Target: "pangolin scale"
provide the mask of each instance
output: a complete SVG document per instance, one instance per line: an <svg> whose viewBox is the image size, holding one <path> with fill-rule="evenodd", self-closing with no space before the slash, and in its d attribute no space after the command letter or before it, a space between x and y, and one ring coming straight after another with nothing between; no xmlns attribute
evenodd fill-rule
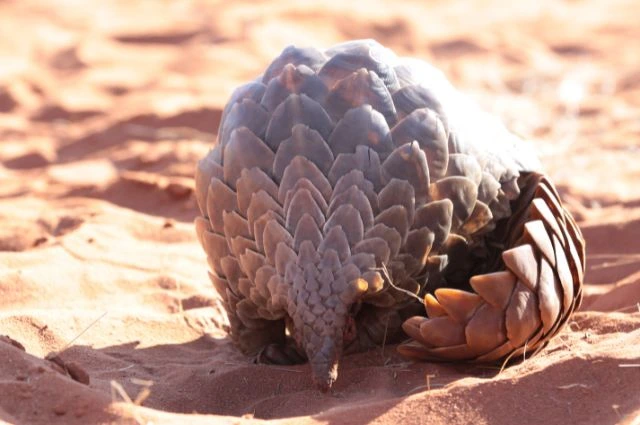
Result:
<svg viewBox="0 0 640 425"><path fill-rule="evenodd" d="M529 146L455 90L438 70L417 59L400 58L373 40L347 42L325 50L289 47L270 64L262 76L236 89L224 110L215 147L197 164L196 195L201 214L195 222L198 239L206 252L212 281L222 298L229 318L232 338L242 351L263 361L282 364L309 361L316 386L326 391L337 378L338 362L344 353L366 350L384 342L400 342L399 353L417 359L493 362L537 352L558 332L579 304L586 260L582 235Z"/></svg>

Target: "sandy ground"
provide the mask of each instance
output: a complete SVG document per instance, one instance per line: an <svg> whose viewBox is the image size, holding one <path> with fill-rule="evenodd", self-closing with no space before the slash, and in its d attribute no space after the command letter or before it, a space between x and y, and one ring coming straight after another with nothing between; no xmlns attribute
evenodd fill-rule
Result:
<svg viewBox="0 0 640 425"><path fill-rule="evenodd" d="M99 1L0 1L0 333L0 390L0 422L27 424L150 423L254 423L264 419L277 423L328 424L514 424L640 424L640 56L638 52L640 3L636 1L580 1L502 2L489 0L416 2L386 6L382 2L354 3L336 0L309 2ZM307 367L273 367L254 365L234 348L226 336L226 320L219 298L207 279L205 257L196 240L192 222L196 212L192 177L195 163L213 144L222 108L232 89L255 75L288 44L327 46L344 39L374 37L399 53L423 57L445 70L457 85L503 119L515 131L536 142L536 150L586 235L588 256L586 300L566 330L540 355L505 370L456 365L413 364L394 354L394 346L346 358L334 392L323 396L311 387Z"/></svg>

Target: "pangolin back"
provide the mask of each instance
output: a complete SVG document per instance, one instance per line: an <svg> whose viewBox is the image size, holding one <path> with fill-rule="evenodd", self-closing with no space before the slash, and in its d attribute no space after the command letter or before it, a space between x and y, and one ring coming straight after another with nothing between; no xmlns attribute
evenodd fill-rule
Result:
<svg viewBox="0 0 640 425"><path fill-rule="evenodd" d="M455 90L439 71L420 60L399 58L373 40L346 42L324 51L289 46L269 65L262 76L235 90L223 112L216 147L197 164L196 193L201 216L196 219L197 235L207 254L212 282L222 297L230 319L232 337L246 353L255 354L271 345L286 345L286 327L301 355L310 361L317 384L327 389L336 378L338 359L346 345L362 350L399 330L403 320L416 312L414 295L423 299L430 319L418 316L407 319L401 328L415 340L399 346L402 353L417 358L498 360L545 343L559 328L579 301L584 263L584 247L581 235L548 179L541 174L540 166L529 146Z"/></svg>

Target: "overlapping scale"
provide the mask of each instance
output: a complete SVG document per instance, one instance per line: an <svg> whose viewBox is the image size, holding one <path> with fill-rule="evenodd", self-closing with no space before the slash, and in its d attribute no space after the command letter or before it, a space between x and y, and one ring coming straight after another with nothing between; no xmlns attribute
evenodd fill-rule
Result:
<svg viewBox="0 0 640 425"><path fill-rule="evenodd" d="M328 207L327 201L324 196L312 182L308 179L303 177L298 180L291 189L288 190L285 196L283 205L285 211L289 211L290 203L294 195L300 190L304 189L308 191L312 196L316 204L322 211L325 216L327 211ZM333 193L335 196L335 189Z"/></svg>
<svg viewBox="0 0 640 425"><path fill-rule="evenodd" d="M444 126L436 113L431 110L426 108L422 108L414 111L404 118L396 125L391 130L392 138L395 146L401 146L407 143L417 142L421 150L425 153L428 163L428 167L430 179L434 181L445 175L447 169L449 152L448 149L447 137Z"/></svg>
<svg viewBox="0 0 640 425"><path fill-rule="evenodd" d="M354 185L363 192L369 201L371 207L374 214L378 212L379 206L374 184L369 180L367 179L362 171L358 169L352 169L352 170L340 176L335 183L332 196L336 197L341 193L347 190Z"/></svg>
<svg viewBox="0 0 640 425"><path fill-rule="evenodd" d="M403 205L407 213L409 223L413 223L416 205L414 186L407 180L392 178L389 182L378 194L378 206L382 211L395 205Z"/></svg>
<svg viewBox="0 0 640 425"><path fill-rule="evenodd" d="M415 202L420 205L425 203L429 197L429 187L430 183L429 176L429 170L425 153L420 148L418 143L412 142L400 146L394 150L384 162L382 166L386 175L389 180L394 178L407 181L413 186Z"/></svg>
<svg viewBox="0 0 640 425"><path fill-rule="evenodd" d="M283 68L278 77L272 79L268 84L261 101L261 105L268 111L272 111L286 99L291 94L303 94L320 103L323 103L328 93L328 90L324 83L318 78L311 68L304 65L296 66L290 63Z"/></svg>
<svg viewBox="0 0 640 425"><path fill-rule="evenodd" d="M219 234L207 231L202 231L201 236L202 240L201 243L205 251L210 262L211 268L217 275L223 275L223 270L221 266L220 259L221 259L231 254L230 253L225 237Z"/></svg>
<svg viewBox="0 0 640 425"><path fill-rule="evenodd" d="M345 234L349 243L349 246L353 246L363 238L364 234L364 225L359 211L354 206L347 204L342 204L333 212L324 225L324 234L329 233L333 228L340 227Z"/></svg>
<svg viewBox="0 0 640 425"><path fill-rule="evenodd" d="M353 185L348 189L335 195L335 191L327 211L327 216L332 216L335 211L343 205L349 205L355 208L359 214L365 231L371 228L374 220L373 211L370 203L364 192L355 185Z"/></svg>
<svg viewBox="0 0 640 425"><path fill-rule="evenodd" d="M290 233L293 233L303 215L307 215L312 218L318 227L324 226L325 220L325 216L324 212L316 202L311 192L306 189L302 189L295 191L286 210L286 215L285 224Z"/></svg>
<svg viewBox="0 0 640 425"><path fill-rule="evenodd" d="M331 57L318 72L319 77L324 81L327 86L331 88L339 81L361 69L365 69L376 73L390 92L394 92L400 88L400 84L393 68L387 59L390 59L390 53L383 46L372 40L367 40L363 42L353 43L344 43L329 50Z"/></svg>
<svg viewBox="0 0 640 425"><path fill-rule="evenodd" d="M348 154L342 153L337 156L328 174L328 178L333 185L337 186L341 178L355 170L361 171L364 179L372 184L374 189L378 190L382 186L384 177L382 168L380 166L380 160L376 152L366 146L361 145L356 148L356 152Z"/></svg>
<svg viewBox="0 0 640 425"><path fill-rule="evenodd" d="M223 111L220 122L220 128L223 128L225 124L227 115L236 104L244 99L249 99L258 104L260 103L267 87L259 82L249 82L235 89L232 94Z"/></svg>
<svg viewBox="0 0 640 425"><path fill-rule="evenodd" d="M413 256L419 264L421 268L425 266L434 241L434 233L424 226L423 228L412 230L408 233L406 242L404 246L404 252Z"/></svg>
<svg viewBox="0 0 640 425"><path fill-rule="evenodd" d="M299 95L295 94L291 94L273 111L266 127L265 142L275 151L281 142L292 136L293 127L297 124L303 124L316 131L326 140L333 129L333 123L330 117L319 103L304 94Z"/></svg>
<svg viewBox="0 0 640 425"><path fill-rule="evenodd" d="M341 341L352 303L362 302L365 307L355 316L360 330L357 341L382 339L381 315L394 312L391 332L399 331L401 311L412 302L405 291L423 296L427 316L408 319L402 327L413 340L400 345L399 351L412 358L493 361L534 352L558 332L581 300L585 265L584 242L577 225L562 205L550 180L520 165L529 163L511 143L483 121L484 115L463 115L474 110L457 95L438 71L416 61L399 60L388 50L372 40L344 43L324 52L289 46L267 69L260 79L236 89L223 112L217 146L198 165L196 172L196 198L202 216L196 219L196 234L207 255L213 285L221 295L230 320L232 337L243 351L254 354L269 344L285 344L285 318L300 351L308 356L316 376L330 373L320 365L331 361L331 340Z"/></svg>
<svg viewBox="0 0 640 425"><path fill-rule="evenodd" d="M400 235L402 240L404 241L408 233L410 224L408 218L408 214L405 208L401 205L394 205L382 211L375 217L374 221L375 225L382 224L395 230Z"/></svg>
<svg viewBox="0 0 640 425"><path fill-rule="evenodd" d="M263 138L269 121L269 115L267 111L257 103L250 98L246 98L241 101L233 105L225 119L221 124L219 131L218 143L224 148L227 144L233 132L237 129L244 127L249 130L259 138Z"/></svg>
<svg viewBox="0 0 640 425"><path fill-rule="evenodd" d="M278 244L283 242L289 246L293 246L293 239L291 235L282 224L281 224L276 220L271 220L267 222L263 232L263 251L271 265L275 265L276 255L276 251Z"/></svg>
<svg viewBox="0 0 640 425"><path fill-rule="evenodd" d="M311 160L325 175L334 163L334 155L320 134L316 131L302 124L297 124L292 129L292 136L280 143L275 156L273 164L273 172L276 180L280 182L286 168L297 155Z"/></svg>
<svg viewBox="0 0 640 425"><path fill-rule="evenodd" d="M469 284L475 293L438 289L433 296L425 297L425 308L430 318L413 318L404 323L404 330L415 340L401 345L398 351L412 358L431 359L455 359L484 362L490 362L531 354L546 344L561 328L579 300L582 284L582 275L572 271L569 258L574 258L576 270L581 264L578 252L584 248L584 241L576 229L567 230L570 215L562 207L556 192L550 189L548 179L541 175L534 175L527 180L535 187L527 192L536 198L517 199L514 217L525 217L524 225L519 225L520 237L510 236L509 240L519 240L520 245L509 247L502 254L504 270L472 277ZM462 324L465 334L464 342L450 336L446 318ZM447 323L448 328L435 326L440 323ZM420 332L415 332L418 323ZM457 336L459 329L453 330ZM542 191L539 186L546 186Z"/></svg>
<svg viewBox="0 0 640 425"><path fill-rule="evenodd" d="M453 204L450 199L437 200L421 206L416 210L412 228L421 228L425 227L434 233L434 239L433 246L436 250L440 248L449 235L451 229L453 213Z"/></svg>
<svg viewBox="0 0 640 425"><path fill-rule="evenodd" d="M222 150L219 145L215 150L210 151L203 159L198 162L195 175L195 190L196 200L201 213L205 217L208 215L207 210L207 192L212 178L223 179L223 171L222 167L215 157Z"/></svg>
<svg viewBox="0 0 640 425"><path fill-rule="evenodd" d="M235 211L228 212L223 210L223 234L228 238L233 238L237 236L242 236L246 238L251 238L251 232L250 232L247 220L242 217Z"/></svg>
<svg viewBox="0 0 640 425"><path fill-rule="evenodd" d="M478 187L478 200L486 204L489 204L496 199L499 193L500 188L500 183L496 180L494 176L484 171L482 174L481 180Z"/></svg>
<svg viewBox="0 0 640 425"><path fill-rule="evenodd" d="M477 200L477 186L469 179L465 177L456 176L452 177L446 177L436 182L431 186L430 191L431 197L435 200L443 200L447 199L451 201L453 205L453 225L456 229L470 217Z"/></svg>
<svg viewBox="0 0 640 425"><path fill-rule="evenodd" d="M314 48L299 48L295 46L288 46L268 67L264 73L262 79L263 83L268 83L271 79L276 77L281 74L283 69L288 65L304 65L316 72L326 61L327 58L325 54Z"/></svg>
<svg viewBox="0 0 640 425"><path fill-rule="evenodd" d="M206 203L207 213L212 229L216 232L221 233L224 231L223 220L223 212L229 212L237 209L237 197L235 192L221 180L218 178L213 178L208 188L206 198L207 202Z"/></svg>
<svg viewBox="0 0 640 425"><path fill-rule="evenodd" d="M415 84L411 84L403 87L394 93L393 94L393 100L397 110L399 119L401 119L418 109L427 108L437 113L443 120L445 116L441 103L437 99L433 92L426 87Z"/></svg>
<svg viewBox="0 0 640 425"><path fill-rule="evenodd" d="M259 190L259 191L252 193L248 208L247 209L247 218L250 230L255 237L256 235L255 226L259 219L266 214L269 213L279 217L284 218L285 214L281 206L275 198L264 190Z"/></svg>
<svg viewBox="0 0 640 425"><path fill-rule="evenodd" d="M249 206L253 195L261 191L263 191L274 199L277 199L278 192L278 188L274 181L261 169L256 167L248 169L246 168L241 171L240 178L236 181L237 199L239 211L246 217Z"/></svg>
<svg viewBox="0 0 640 425"><path fill-rule="evenodd" d="M475 206L469 218L464 222L459 230L460 233L467 236L475 235L477 236L492 230L496 226L491 226L493 218L493 215L489 207L481 201L476 201Z"/></svg>
<svg viewBox="0 0 640 425"><path fill-rule="evenodd" d="M295 249L299 249L301 244L305 241L311 241L316 248L317 248L322 240L322 233L316 219L309 214L305 212L297 222L294 231L294 245Z"/></svg>
<svg viewBox="0 0 640 425"><path fill-rule="evenodd" d="M386 245L389 250L389 257L394 258L399 252L402 245L402 236L397 230L382 223L378 223L365 232L364 236L365 240L374 238L384 240Z"/></svg>
<svg viewBox="0 0 640 425"><path fill-rule="evenodd" d="M325 200L329 200L332 192L332 188L329 182L325 176L313 162L301 156L296 156L285 169L279 187L278 198L281 203L285 201L288 191L296 185L300 179L308 179L314 187L321 193Z"/></svg>
<svg viewBox="0 0 640 425"><path fill-rule="evenodd" d="M273 164L274 158L274 154L265 143L246 127L241 127L233 131L229 141L224 150L223 171L224 180L232 189L236 189L236 183L244 169L250 169L256 167L270 174Z"/></svg>
<svg viewBox="0 0 640 425"><path fill-rule="evenodd" d="M368 146L379 154L385 156L394 149L391 137L390 130L384 116L369 104L364 105L349 109L338 122L329 139L328 143L335 155L342 153L354 153L357 147L362 145Z"/></svg>
<svg viewBox="0 0 640 425"><path fill-rule="evenodd" d="M384 83L374 71L368 71L364 68L360 68L335 84L328 95L325 104L326 109L330 116L336 121L342 118L350 109L358 107L362 105L370 105L383 116L389 126L393 126L397 120L396 112L391 95Z"/></svg>

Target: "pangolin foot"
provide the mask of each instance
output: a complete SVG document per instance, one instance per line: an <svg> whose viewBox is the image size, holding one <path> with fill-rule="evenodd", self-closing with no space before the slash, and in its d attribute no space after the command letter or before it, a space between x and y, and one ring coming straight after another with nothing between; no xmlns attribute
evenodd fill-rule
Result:
<svg viewBox="0 0 640 425"><path fill-rule="evenodd" d="M274 344L269 344L260 351L256 357L255 362L259 364L286 365L301 364L306 362L306 360L292 345Z"/></svg>

